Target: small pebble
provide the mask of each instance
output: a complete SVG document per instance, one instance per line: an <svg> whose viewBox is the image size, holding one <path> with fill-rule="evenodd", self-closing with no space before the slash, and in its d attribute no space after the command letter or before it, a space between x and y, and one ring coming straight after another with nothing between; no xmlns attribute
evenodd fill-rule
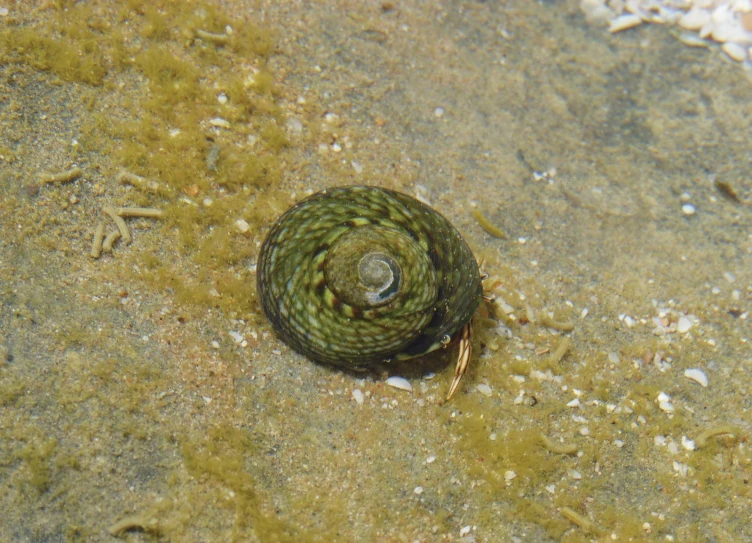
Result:
<svg viewBox="0 0 752 543"><path fill-rule="evenodd" d="M515 472L511 470L507 470L505 473L504 477L506 481L510 481L516 478L516 474Z"/></svg>
<svg viewBox="0 0 752 543"><path fill-rule="evenodd" d="M414 492L416 495L420 495L424 492L424 488L421 486L417 486L416 488L415 486Z"/></svg>
<svg viewBox="0 0 752 543"><path fill-rule="evenodd" d="M391 376L386 380L386 384L391 387L410 392L412 392L413 388L409 381L402 377L395 376Z"/></svg>
<svg viewBox="0 0 752 543"><path fill-rule="evenodd" d="M227 103L228 102L228 98L226 94L224 93L220 93L217 98L218 102L223 105Z"/></svg>
<svg viewBox="0 0 752 543"><path fill-rule="evenodd" d="M688 369L684 371L684 376L698 383L703 387L707 387L709 383L708 377L706 375L702 370L698 369Z"/></svg>
<svg viewBox="0 0 752 543"><path fill-rule="evenodd" d="M436 118L440 118L444 116L445 111L442 107L438 107L434 110L434 114Z"/></svg>
<svg viewBox="0 0 752 543"><path fill-rule="evenodd" d="M682 205L682 212L686 215L688 216L693 215L696 213L696 208L691 204L687 203Z"/></svg>

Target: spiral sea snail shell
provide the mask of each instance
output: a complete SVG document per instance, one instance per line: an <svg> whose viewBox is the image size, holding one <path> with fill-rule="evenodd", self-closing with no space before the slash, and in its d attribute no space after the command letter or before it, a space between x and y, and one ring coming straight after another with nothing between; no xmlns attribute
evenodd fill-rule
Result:
<svg viewBox="0 0 752 543"><path fill-rule="evenodd" d="M414 198L391 190L368 186L350 186L324 190L300 201L282 215L272 227L261 248L257 269L257 287L263 310L281 339L296 351L316 361L351 369L363 368L388 360L413 358L430 352L444 345L469 322L483 296L478 266L472 252L455 228L440 214Z"/></svg>

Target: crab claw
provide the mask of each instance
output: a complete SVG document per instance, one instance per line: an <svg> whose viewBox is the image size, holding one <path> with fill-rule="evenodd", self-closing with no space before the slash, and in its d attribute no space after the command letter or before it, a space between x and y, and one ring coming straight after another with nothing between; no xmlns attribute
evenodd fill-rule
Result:
<svg viewBox="0 0 752 543"><path fill-rule="evenodd" d="M461 380L468 368L472 352L472 322L467 322L460 331L459 336L460 338L458 343L459 351L454 377L450 386L446 399L447 402L452 398L459 386Z"/></svg>

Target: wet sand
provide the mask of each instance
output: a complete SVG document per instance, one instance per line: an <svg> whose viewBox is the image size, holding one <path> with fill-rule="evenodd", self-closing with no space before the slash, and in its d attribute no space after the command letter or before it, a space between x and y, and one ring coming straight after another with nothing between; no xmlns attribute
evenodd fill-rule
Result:
<svg viewBox="0 0 752 543"><path fill-rule="evenodd" d="M216 17L206 3L186 3L187 19L161 3L125 12L106 2L38 10L12 4L0 30L29 28L35 37L63 38L82 48L90 32L103 52L103 74L90 67L57 70L29 52L53 50L32 40L0 57L0 483L1 531L6 541L437 541L744 540L750 538L750 425L752 257L752 185L749 178L750 82L741 67L714 50L689 48L655 24L614 34L587 24L576 2L269 3L229 1ZM421 362L354 375L311 363L276 340L255 299L255 256L271 220L309 192L343 184L377 184L422 197L454 223L490 273L503 323L478 318L473 365L453 401L441 405L453 372L452 349ZM126 218L132 240L93 260L89 255L97 223L117 227L101 210L107 206L162 208L165 219ZM195 28L236 35L248 21L273 34L270 52L258 30L253 47L196 37ZM45 184L40 176L76 167L84 174L71 182ZM156 184L142 189L115 181L123 168ZM477 208L508 237L491 238L472 217ZM412 394L386 386L387 375L407 377ZM553 329L545 317L575 324L571 332ZM684 374L694 368L704 372L707 388ZM566 337L571 342L560 360L550 358ZM150 51L171 54L170 69ZM216 172L207 159L217 145Z"/></svg>

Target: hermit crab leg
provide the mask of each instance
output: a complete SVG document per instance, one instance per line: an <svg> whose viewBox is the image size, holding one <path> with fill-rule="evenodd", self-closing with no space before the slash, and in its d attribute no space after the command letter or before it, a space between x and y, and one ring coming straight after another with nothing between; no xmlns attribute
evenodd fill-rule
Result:
<svg viewBox="0 0 752 543"><path fill-rule="evenodd" d="M469 365L472 352L472 321L464 325L459 334L460 338L458 345L459 351L454 377L445 401L450 401L457 389Z"/></svg>

